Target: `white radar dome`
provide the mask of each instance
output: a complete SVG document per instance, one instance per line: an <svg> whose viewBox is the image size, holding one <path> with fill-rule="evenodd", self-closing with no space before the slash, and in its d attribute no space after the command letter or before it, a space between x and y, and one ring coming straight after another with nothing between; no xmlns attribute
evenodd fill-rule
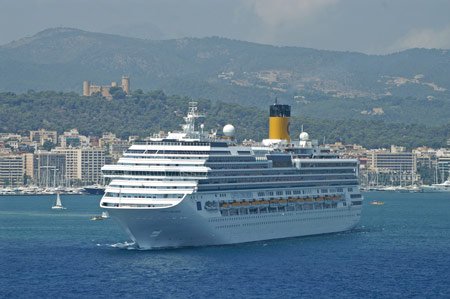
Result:
<svg viewBox="0 0 450 299"><path fill-rule="evenodd" d="M233 137L235 133L235 127L233 125L229 124L228 124L224 126L223 131L224 135L228 137Z"/></svg>
<svg viewBox="0 0 450 299"><path fill-rule="evenodd" d="M308 141L309 139L309 134L305 132L302 132L300 135L300 140L303 141Z"/></svg>

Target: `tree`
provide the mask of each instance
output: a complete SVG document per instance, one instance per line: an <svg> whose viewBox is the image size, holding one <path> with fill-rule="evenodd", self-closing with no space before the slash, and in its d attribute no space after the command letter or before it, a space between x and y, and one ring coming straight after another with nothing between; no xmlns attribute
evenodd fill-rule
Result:
<svg viewBox="0 0 450 299"><path fill-rule="evenodd" d="M25 135L28 131L44 128L60 133L77 127L81 135L99 136L104 132L111 132L122 138L127 138L131 135L151 136L154 132L179 130L179 124L183 122L189 103L193 99L166 94L160 90L143 93L136 91L126 101L118 100L108 101L97 98L85 97L72 93L64 93L48 91L25 94L0 93L0 132L15 132ZM392 144L405 146L409 149L421 146L427 146L435 148L445 147L450 135L450 124L433 127L422 125L407 125L400 123L388 123L382 120L361 120L317 119L291 116L292 139L298 138L302 124L312 138L322 140L325 135L327 144L341 141L346 144L356 143L368 148L388 147ZM237 140L249 139L260 140L267 137L268 127L268 107L254 108L217 101L213 102L203 99L195 99L198 103L201 112L206 114L205 131L216 129L220 130L229 122L237 128L236 136ZM47 142L43 148L49 150L56 145ZM115 89L120 93L120 87Z"/></svg>
<svg viewBox="0 0 450 299"><path fill-rule="evenodd" d="M116 86L112 86L109 91L113 99L123 99L125 98L127 94L122 90L122 88Z"/></svg>
<svg viewBox="0 0 450 299"><path fill-rule="evenodd" d="M42 146L46 151L50 151L51 149L56 147L56 143L55 145L52 141L48 140L46 140Z"/></svg>

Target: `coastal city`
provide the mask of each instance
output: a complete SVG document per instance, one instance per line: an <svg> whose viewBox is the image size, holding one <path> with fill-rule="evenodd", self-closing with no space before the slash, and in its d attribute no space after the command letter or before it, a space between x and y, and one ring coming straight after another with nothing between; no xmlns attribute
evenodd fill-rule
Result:
<svg viewBox="0 0 450 299"><path fill-rule="evenodd" d="M16 133L0 133L0 194L6 195L21 194L53 194L57 192L68 194L76 194L91 193L102 194L104 189L105 181L101 170L104 165L115 164L127 149L136 141L148 141L152 136L141 139L137 136L130 136L126 139L117 138L115 134L108 132L103 133L101 137L97 136L84 136L75 129L59 134L55 131L41 130L31 131L28 136L23 136ZM390 191L415 192L432 191L434 186L445 183L449 179L450 163L450 140L447 140L448 147L437 149L425 147L419 147L407 152L405 147L393 145L388 149L366 149L358 144L347 145L337 142L333 144L324 144L333 152L339 153L342 158L354 158L359 160L360 166L360 182L362 191ZM254 145L254 141L246 141L247 146ZM165 135L161 130L158 135Z"/></svg>
<svg viewBox="0 0 450 299"><path fill-rule="evenodd" d="M23 0L2 2L0 15L0 131L0 299L7 298L169 298L279 298L324 299L450 298L450 17L450 1L389 0L357 1L330 0L140 1Z"/></svg>

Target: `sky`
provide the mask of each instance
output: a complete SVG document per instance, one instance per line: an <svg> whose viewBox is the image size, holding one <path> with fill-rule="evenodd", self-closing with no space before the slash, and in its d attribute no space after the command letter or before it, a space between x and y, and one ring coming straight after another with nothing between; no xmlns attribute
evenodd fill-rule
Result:
<svg viewBox="0 0 450 299"><path fill-rule="evenodd" d="M96 32L110 33L142 38L163 39L216 36L273 45L306 47L318 49L361 52L369 54L386 54L410 48L435 48L446 49L450 48L450 1L446 0L0 0L0 45L32 35L47 28L62 27L69 27Z"/></svg>

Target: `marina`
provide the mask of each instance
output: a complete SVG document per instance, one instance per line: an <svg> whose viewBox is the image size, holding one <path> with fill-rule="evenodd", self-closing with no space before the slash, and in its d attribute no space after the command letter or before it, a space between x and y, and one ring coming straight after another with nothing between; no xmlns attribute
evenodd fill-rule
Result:
<svg viewBox="0 0 450 299"><path fill-rule="evenodd" d="M0 189L0 196L4 195L5 196L28 195L54 195L58 194L71 195L82 195L93 194L88 192L82 187L63 187L49 188L34 186L19 186L17 187L5 187ZM98 193L93 193L96 194Z"/></svg>

